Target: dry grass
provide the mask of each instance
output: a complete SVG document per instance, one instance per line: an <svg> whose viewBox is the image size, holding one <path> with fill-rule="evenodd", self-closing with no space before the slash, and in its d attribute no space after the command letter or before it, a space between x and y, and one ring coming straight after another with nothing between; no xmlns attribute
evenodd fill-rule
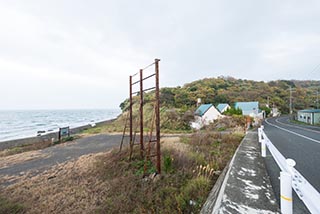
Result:
<svg viewBox="0 0 320 214"><path fill-rule="evenodd" d="M143 176L143 171L144 161L139 158L139 150L135 151L133 158L130 162L127 147L121 153L111 152L83 156L78 159L54 166L49 170L35 176L28 174L17 177L6 177L1 180L16 179L16 184L1 188L2 196L23 204L25 213L198 213L208 194L218 176L218 171L223 169L224 165L229 160L241 139L240 135L218 135L199 133L191 136L179 137L167 137L162 139L162 160L166 162L168 170L164 170L164 163L162 176L149 175ZM206 166L205 170L202 166Z"/></svg>
<svg viewBox="0 0 320 214"><path fill-rule="evenodd" d="M49 155L42 154L40 151L28 151L30 152L25 152L22 154L17 154L5 157L0 157L0 169L11 167L13 165L27 161L36 159L40 158L44 158Z"/></svg>
<svg viewBox="0 0 320 214"><path fill-rule="evenodd" d="M17 154L22 153L29 151L33 151L46 148L53 145L51 141L44 141L42 142L31 144L24 145L11 148L0 151L0 157L4 157Z"/></svg>
<svg viewBox="0 0 320 214"><path fill-rule="evenodd" d="M74 141L74 140L79 138L81 136L79 135L75 135L75 136L64 138L60 141L62 142L55 141L57 142L52 142L49 140L44 141L36 143L18 146L0 151L0 158L22 153L24 153L30 151L34 151L43 149L51 146L58 145L63 145L66 143L70 143L70 141Z"/></svg>
<svg viewBox="0 0 320 214"><path fill-rule="evenodd" d="M106 192L109 190L109 183L101 180L96 176L96 171L94 165L97 157L103 154L99 154L82 156L77 160L57 165L51 169L40 174L30 178L28 174L20 177L18 182L2 189L2 195L11 198L24 204L27 213L93 213L105 199Z"/></svg>

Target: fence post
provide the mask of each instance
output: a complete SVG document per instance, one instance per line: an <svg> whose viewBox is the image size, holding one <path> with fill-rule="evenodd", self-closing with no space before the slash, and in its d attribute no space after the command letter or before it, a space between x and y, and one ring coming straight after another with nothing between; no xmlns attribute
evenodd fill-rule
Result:
<svg viewBox="0 0 320 214"><path fill-rule="evenodd" d="M265 143L266 139L262 139L261 144L261 155L262 157L266 157L266 141Z"/></svg>

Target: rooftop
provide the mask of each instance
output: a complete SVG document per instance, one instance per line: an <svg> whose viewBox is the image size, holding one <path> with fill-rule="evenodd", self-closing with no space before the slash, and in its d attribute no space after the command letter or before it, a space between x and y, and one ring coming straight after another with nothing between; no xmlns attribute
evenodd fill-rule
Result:
<svg viewBox="0 0 320 214"><path fill-rule="evenodd" d="M303 110L299 110L299 112L308 113L320 113L320 109L307 109Z"/></svg>
<svg viewBox="0 0 320 214"><path fill-rule="evenodd" d="M207 112L205 111L209 111L207 110L213 105L211 104L203 104L198 107L198 108L195 112L196 115L202 116Z"/></svg>
<svg viewBox="0 0 320 214"><path fill-rule="evenodd" d="M230 105L226 103L221 103L217 105L217 109L221 112L222 110L228 106Z"/></svg>
<svg viewBox="0 0 320 214"><path fill-rule="evenodd" d="M235 105L236 110L238 108L242 110L243 111L247 111L258 110L259 108L259 102L255 101L253 102L236 102Z"/></svg>

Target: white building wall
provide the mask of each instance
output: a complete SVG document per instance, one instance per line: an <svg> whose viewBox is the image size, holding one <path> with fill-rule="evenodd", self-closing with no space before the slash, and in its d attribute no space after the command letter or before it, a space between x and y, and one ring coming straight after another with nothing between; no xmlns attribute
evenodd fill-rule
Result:
<svg viewBox="0 0 320 214"><path fill-rule="evenodd" d="M298 112L297 116L299 117L297 118L298 120L299 121L307 123L312 124L313 120L312 113L302 112Z"/></svg>
<svg viewBox="0 0 320 214"><path fill-rule="evenodd" d="M212 108L211 106L209 110L208 108L208 110L202 117L202 121L203 121L205 125L207 125L211 122L212 122L222 116L220 112L214 107L212 105Z"/></svg>
<svg viewBox="0 0 320 214"><path fill-rule="evenodd" d="M320 124L320 113L314 113L314 123L316 124Z"/></svg>
<svg viewBox="0 0 320 214"><path fill-rule="evenodd" d="M212 105L202 117L198 116L195 116L195 121L190 124L192 128L197 129L199 129L205 125L207 125L217 119L221 117L225 117L213 106Z"/></svg>

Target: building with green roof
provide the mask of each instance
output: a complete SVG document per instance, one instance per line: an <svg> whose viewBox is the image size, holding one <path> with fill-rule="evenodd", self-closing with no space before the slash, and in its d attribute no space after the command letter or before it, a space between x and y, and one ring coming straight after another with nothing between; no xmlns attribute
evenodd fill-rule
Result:
<svg viewBox="0 0 320 214"><path fill-rule="evenodd" d="M297 117L298 121L304 122L312 125L319 124L320 124L320 109L307 109L303 110L299 110L297 113Z"/></svg>

